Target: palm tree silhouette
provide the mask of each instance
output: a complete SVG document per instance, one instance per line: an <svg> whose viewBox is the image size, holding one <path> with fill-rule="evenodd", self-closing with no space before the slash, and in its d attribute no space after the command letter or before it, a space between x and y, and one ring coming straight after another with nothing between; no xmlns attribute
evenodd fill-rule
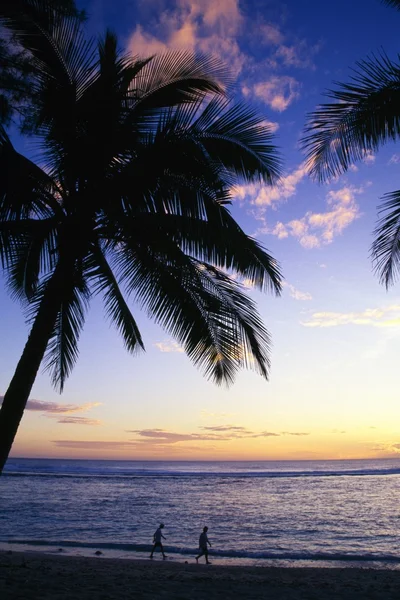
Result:
<svg viewBox="0 0 400 600"><path fill-rule="evenodd" d="M340 84L338 88L327 93L334 102L321 105L309 116L302 144L307 153L307 163L311 175L320 181L326 181L347 171L355 161L361 160L371 152L375 151L385 142L398 139L400 132L400 63L392 61L383 53L379 56L372 56L359 62L350 83ZM372 251L375 268L382 282L387 286L393 284L399 273L400 263L400 189L385 195L380 210L381 217L376 228ZM383 0L384 3L400 10L400 0Z"/></svg>
<svg viewBox="0 0 400 600"><path fill-rule="evenodd" d="M31 54L36 98L24 125L38 140L39 155L36 163L16 152L3 126L0 133L0 253L12 293L24 303L33 326L0 410L0 470L6 461L33 384L43 359L56 387L61 391L78 355L78 341L90 300L96 293L103 296L106 314L122 335L126 348L133 353L145 346L127 300L131 298L180 343L194 364L218 383L231 383L239 367L255 368L264 378L268 376L270 339L253 302L230 272L249 280L257 289L281 293L281 276L277 263L256 241L244 233L228 211L232 184L241 179L274 183L279 175L280 161L262 118L243 105L233 105L225 95L226 71L215 59L181 52L141 60L119 54L115 35L108 31L98 45L85 39L79 18L56 10L49 0L7 0L0 8L0 19Z"/></svg>

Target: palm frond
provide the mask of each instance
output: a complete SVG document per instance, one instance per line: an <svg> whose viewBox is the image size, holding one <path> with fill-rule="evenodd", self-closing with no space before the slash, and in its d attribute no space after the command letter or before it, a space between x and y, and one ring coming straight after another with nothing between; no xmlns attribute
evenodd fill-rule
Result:
<svg viewBox="0 0 400 600"><path fill-rule="evenodd" d="M121 227L121 231L110 230L110 224L98 230L99 235L107 239L113 238L116 242L130 237L142 243L159 244L164 240L177 244L182 251L192 257L226 270L234 272L262 291L271 291L276 294L280 295L282 284L282 275L277 261L254 239L246 235L224 206L214 205L214 210L207 212L208 219L194 218L171 213L143 213L124 219L116 224Z"/></svg>
<svg viewBox="0 0 400 600"><path fill-rule="evenodd" d="M115 325L122 337L126 348L130 352L136 352L140 348L144 350L144 346L138 326L124 298L121 290L109 264L101 249L97 246L91 246L91 258L90 279L93 283L94 289L94 293L99 293L103 295L106 312L107 316Z"/></svg>
<svg viewBox="0 0 400 600"><path fill-rule="evenodd" d="M129 293L133 293L137 301L147 310L148 314L182 345L189 357L207 376L212 378L218 383L231 383L238 368L248 362L248 350L252 342L257 358L254 364L265 376L269 367L266 358L268 352L268 347L261 348L264 338L264 329L260 330L259 337L254 330L254 340L248 328L257 321L252 302L240 293L240 284L233 281L228 285L226 277L214 278L211 286L211 275L206 277L205 266L185 255L178 246L164 239L157 244L139 244L134 240L120 247L117 254L116 267ZM248 322L244 322L244 314L247 310Z"/></svg>
<svg viewBox="0 0 400 600"><path fill-rule="evenodd" d="M83 54L81 46L86 47L88 43L82 38L81 25L85 13L77 11L73 1L38 0L3 0L0 6L0 23L8 29L20 45L31 53L38 73L46 73L60 83L66 79L69 84L74 80L81 67Z"/></svg>
<svg viewBox="0 0 400 600"><path fill-rule="evenodd" d="M380 209L379 214L381 217L374 232L375 238L372 247L372 255L375 265L375 271L378 273L381 283L385 284L387 288L395 283L400 273L400 190L398 190L384 195L385 200Z"/></svg>
<svg viewBox="0 0 400 600"><path fill-rule="evenodd" d="M222 93L230 82L231 78L225 66L217 58L187 51L170 51L163 54L153 56L151 60L146 62L132 84L131 91L132 98L140 105L140 110L158 109L181 104L187 102L197 101L199 94L216 93Z"/></svg>
<svg viewBox="0 0 400 600"><path fill-rule="evenodd" d="M66 381L78 357L78 343L80 334L84 324L85 316L90 296L90 292L87 283L79 272L75 270L74 274L69 278L66 272L66 277L63 283L62 298L54 329L47 348L45 359L45 367L50 373L53 386L57 388L62 392ZM42 296L39 292L35 298L36 305Z"/></svg>
<svg viewBox="0 0 400 600"><path fill-rule="evenodd" d="M269 184L275 184L281 173L281 160L275 146L272 143L272 133L264 123L265 119L249 107L243 104L233 104L227 99L218 97L213 99L201 113L190 128L189 133L193 135L196 142L201 142L209 158L238 177L248 180L259 179ZM185 107L179 109L184 112Z"/></svg>
<svg viewBox="0 0 400 600"><path fill-rule="evenodd" d="M55 266L57 258L56 247L56 231L57 221L53 218L48 219L28 219L0 222L0 257L3 267L7 271L8 285L13 295L22 301L29 302L37 291L40 275L49 273Z"/></svg>
<svg viewBox="0 0 400 600"><path fill-rule="evenodd" d="M346 171L352 163L363 158L370 151L374 151L386 141L398 139L400 131L400 64L392 61L386 55L378 57L373 56L358 63L358 69L349 84L339 84L339 88L328 93L336 102L322 105L309 115L302 146L307 151L307 162L311 175L322 181L335 177Z"/></svg>
<svg viewBox="0 0 400 600"><path fill-rule="evenodd" d="M0 126L0 221L23 219L32 217L41 218L48 218L55 215L62 216L63 212L55 197L59 192L58 187L52 178L47 175L41 168L15 150L4 128Z"/></svg>
<svg viewBox="0 0 400 600"><path fill-rule="evenodd" d="M400 10L400 0L382 0L382 2L388 6L396 8Z"/></svg>
<svg viewBox="0 0 400 600"><path fill-rule="evenodd" d="M200 276L204 281L205 287L209 287L215 294L220 296L222 300L221 307L215 316L221 321L225 311L228 322L233 321L229 327L236 327L237 331L233 337L228 330L228 340L232 346L230 351L239 368L243 366L254 369L267 379L270 366L269 354L271 347L271 342L269 334L265 327L254 303L244 292L240 285L218 269L213 266L203 262L199 262Z"/></svg>

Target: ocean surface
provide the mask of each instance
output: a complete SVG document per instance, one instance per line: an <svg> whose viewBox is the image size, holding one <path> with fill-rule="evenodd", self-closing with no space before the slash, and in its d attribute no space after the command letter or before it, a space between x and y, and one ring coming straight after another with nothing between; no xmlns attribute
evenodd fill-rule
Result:
<svg viewBox="0 0 400 600"><path fill-rule="evenodd" d="M212 545L210 561L220 564L239 564L262 565L400 568L400 460L209 462L182 462L10 459L0 480L0 549L41 551L90 556L99 550L105 557L148 558L153 534L160 522L164 522L165 548L169 560L193 562L202 528L207 524ZM161 560L159 552L154 559Z"/></svg>

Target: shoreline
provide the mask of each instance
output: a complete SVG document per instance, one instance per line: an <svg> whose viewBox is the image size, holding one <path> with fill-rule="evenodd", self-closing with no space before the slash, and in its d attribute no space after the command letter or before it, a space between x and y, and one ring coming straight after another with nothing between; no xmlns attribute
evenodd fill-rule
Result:
<svg viewBox="0 0 400 600"><path fill-rule="evenodd" d="M244 598L252 600L267 597L271 600L337 599L346 600L384 600L400 598L400 571L354 567L353 568L232 566L216 564L209 565L157 560L107 558L102 556L94 557L73 556L8 551L0 551L0 597L15 600L22 598L26 600L121 600L134 596L147 600L159 597L172 600L195 599L221 600L225 598Z"/></svg>

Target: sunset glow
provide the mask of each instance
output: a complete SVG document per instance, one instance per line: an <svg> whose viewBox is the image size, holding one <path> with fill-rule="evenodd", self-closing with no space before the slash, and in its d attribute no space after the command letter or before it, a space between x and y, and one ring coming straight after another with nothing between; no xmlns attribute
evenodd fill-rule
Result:
<svg viewBox="0 0 400 600"><path fill-rule="evenodd" d="M135 2L89 0L79 3L89 14L88 29L96 36L107 27L115 30L126 49L136 55L147 56L172 48L217 54L230 68L237 100L256 106L275 135L284 163L285 175L275 188L242 182L232 190L232 213L246 232L259 240L281 264L285 280L281 299L254 291L244 282L251 297L256 301L273 340L271 377L269 383L250 371L240 373L235 384L228 389L206 381L190 362L177 342L171 339L137 307L133 308L147 351L132 357L126 352L117 332L108 324L99 300L93 301L80 342L80 357L61 397L52 388L47 372L40 372L10 456L17 457L39 457L168 460L257 460L378 458L400 456L400 404L398 400L398 356L400 345L400 285L386 291L373 272L369 253L379 200L386 192L398 188L399 146L388 144L376 155L369 153L345 175L325 186L310 181L299 145L307 113L312 111L335 81L348 81L356 61L381 48L392 58L398 52L398 16L376 0L327 3L309 0L306 15L299 0L254 3L237 0L170 0ZM0 288L0 394L5 394L29 333L20 305L10 297L2 278ZM29 156L33 152L31 143L16 137L17 150Z"/></svg>

